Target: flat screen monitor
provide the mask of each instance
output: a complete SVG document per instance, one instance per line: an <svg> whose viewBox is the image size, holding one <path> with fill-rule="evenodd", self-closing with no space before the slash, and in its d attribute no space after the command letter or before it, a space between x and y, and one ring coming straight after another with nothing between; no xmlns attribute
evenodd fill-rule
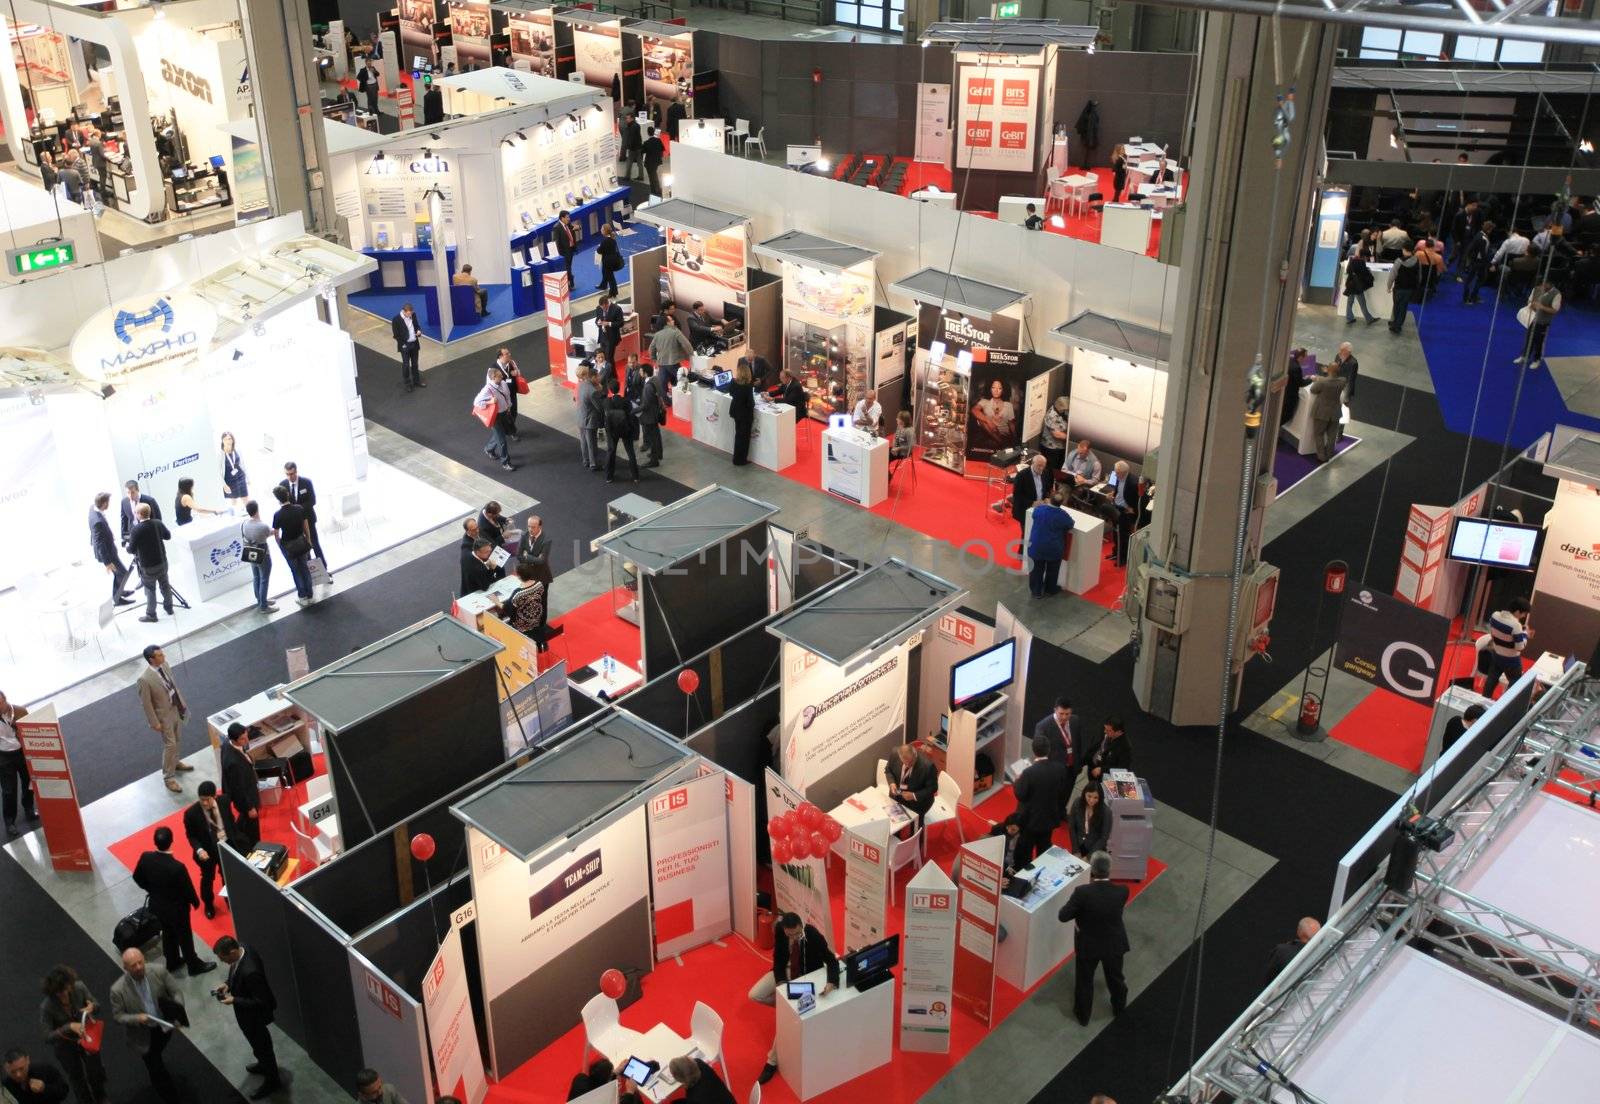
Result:
<svg viewBox="0 0 1600 1104"><path fill-rule="evenodd" d="M952 666L951 671L951 708L960 708L963 704L1008 685L1014 680L1015 638L1003 641Z"/></svg>
<svg viewBox="0 0 1600 1104"><path fill-rule="evenodd" d="M1460 517L1455 520L1446 555L1452 560L1514 570L1531 570L1536 559L1542 530L1540 526L1510 523L1480 518Z"/></svg>
<svg viewBox="0 0 1600 1104"><path fill-rule="evenodd" d="M223 156L219 155L214 155L209 158L211 166L216 170L223 169L225 162Z"/></svg>
<svg viewBox="0 0 1600 1104"><path fill-rule="evenodd" d="M734 374L730 371L721 371L716 373L713 379L714 386L719 389L726 389L730 384Z"/></svg>
<svg viewBox="0 0 1600 1104"><path fill-rule="evenodd" d="M862 981L881 977L898 964L899 934L896 934L844 956L846 987L855 987Z"/></svg>
<svg viewBox="0 0 1600 1104"><path fill-rule="evenodd" d="M188 174L186 168L182 167L176 167L171 170L171 178L175 181L185 180Z"/></svg>

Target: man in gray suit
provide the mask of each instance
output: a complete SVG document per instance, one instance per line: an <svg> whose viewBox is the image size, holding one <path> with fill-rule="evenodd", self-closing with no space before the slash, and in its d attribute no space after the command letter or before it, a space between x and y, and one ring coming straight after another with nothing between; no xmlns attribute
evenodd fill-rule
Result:
<svg viewBox="0 0 1600 1104"><path fill-rule="evenodd" d="M549 588L553 580L553 571L550 561L553 539L543 530L542 517L536 514L531 514L527 517L525 534L519 548L518 561L534 566L534 578L545 584L547 601Z"/></svg>
<svg viewBox="0 0 1600 1104"><path fill-rule="evenodd" d="M170 973L163 965L147 963L141 950L129 947L122 955L123 973L113 984L109 993L113 1019L124 1027L129 1045L142 1057L154 1088L164 1101L177 1100L176 1086L164 1065L163 1053L177 1027L188 1024L182 993L174 983ZM153 1018L174 1025L171 1030L152 1023Z"/></svg>
<svg viewBox="0 0 1600 1104"><path fill-rule="evenodd" d="M1342 399L1347 382L1340 373L1340 363L1336 359L1323 367L1326 374L1318 374L1308 385L1307 389L1312 396L1311 419L1318 461L1325 463L1333 458L1339 437L1342 417Z"/></svg>
<svg viewBox="0 0 1600 1104"><path fill-rule="evenodd" d="M650 458L645 467L660 467L663 451L661 425L665 421L666 405L661 390L660 378L653 364L646 363L640 366L643 377L638 403L638 417L642 428L644 444Z"/></svg>
<svg viewBox="0 0 1600 1104"><path fill-rule="evenodd" d="M188 715L187 703L175 684L163 650L159 646L149 645L142 651L148 667L138 676L137 687L147 721L153 731L161 736L163 745L162 772L165 785L171 792L182 792L176 777L178 772L194 770L192 766L179 760L180 727Z"/></svg>

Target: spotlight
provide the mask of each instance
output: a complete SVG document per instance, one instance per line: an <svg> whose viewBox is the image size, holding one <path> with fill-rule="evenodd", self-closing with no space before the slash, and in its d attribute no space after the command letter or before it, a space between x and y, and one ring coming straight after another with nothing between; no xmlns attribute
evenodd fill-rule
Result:
<svg viewBox="0 0 1600 1104"><path fill-rule="evenodd" d="M827 158L820 158L813 164L817 172L829 172L831 164Z"/></svg>
<svg viewBox="0 0 1600 1104"><path fill-rule="evenodd" d="M547 119L542 125L547 131L554 132L554 129L551 123Z"/></svg>
<svg viewBox="0 0 1600 1104"><path fill-rule="evenodd" d="M111 384L105 384L100 390L100 395L103 400L107 400L116 394L116 389Z"/></svg>
<svg viewBox="0 0 1600 1104"><path fill-rule="evenodd" d="M1580 151L1586 154L1592 154L1595 148L1593 142L1588 139L1584 139L1580 143L1579 147Z"/></svg>
<svg viewBox="0 0 1600 1104"><path fill-rule="evenodd" d="M1389 136L1389 145L1391 149L1398 149L1398 144L1396 136L1392 133Z"/></svg>
<svg viewBox="0 0 1600 1104"><path fill-rule="evenodd" d="M440 135L436 132L430 132L429 135L430 138L436 141L442 140Z"/></svg>
<svg viewBox="0 0 1600 1104"><path fill-rule="evenodd" d="M1049 221L1050 226L1055 229L1064 229L1066 224L1064 218L1058 214L1052 215Z"/></svg>

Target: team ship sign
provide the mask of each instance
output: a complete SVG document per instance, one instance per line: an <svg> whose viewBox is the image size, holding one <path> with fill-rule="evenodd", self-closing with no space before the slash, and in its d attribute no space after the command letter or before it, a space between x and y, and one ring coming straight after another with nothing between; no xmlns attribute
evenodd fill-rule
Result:
<svg viewBox="0 0 1600 1104"><path fill-rule="evenodd" d="M71 357L74 368L85 377L96 382L108 383L151 368L183 368L196 360L208 350L218 325L215 310L198 296L184 292L145 295L120 301L97 313L75 333L71 347Z"/></svg>

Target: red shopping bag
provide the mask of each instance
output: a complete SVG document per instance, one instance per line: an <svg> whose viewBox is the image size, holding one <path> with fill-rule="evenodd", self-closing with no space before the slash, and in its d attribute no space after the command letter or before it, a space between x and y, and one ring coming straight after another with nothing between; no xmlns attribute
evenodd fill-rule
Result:
<svg viewBox="0 0 1600 1104"><path fill-rule="evenodd" d="M526 395L530 393L530 388L526 379L521 374L515 375L515 385L517 394L522 395Z"/></svg>
<svg viewBox="0 0 1600 1104"><path fill-rule="evenodd" d="M486 428L492 428L497 414L497 406L493 403L487 403L473 406L473 413Z"/></svg>
<svg viewBox="0 0 1600 1104"><path fill-rule="evenodd" d="M87 1054L98 1054L101 1049L104 1031L104 1021L90 1020L86 1018L83 1024L83 1031L79 1038L80 1045Z"/></svg>

